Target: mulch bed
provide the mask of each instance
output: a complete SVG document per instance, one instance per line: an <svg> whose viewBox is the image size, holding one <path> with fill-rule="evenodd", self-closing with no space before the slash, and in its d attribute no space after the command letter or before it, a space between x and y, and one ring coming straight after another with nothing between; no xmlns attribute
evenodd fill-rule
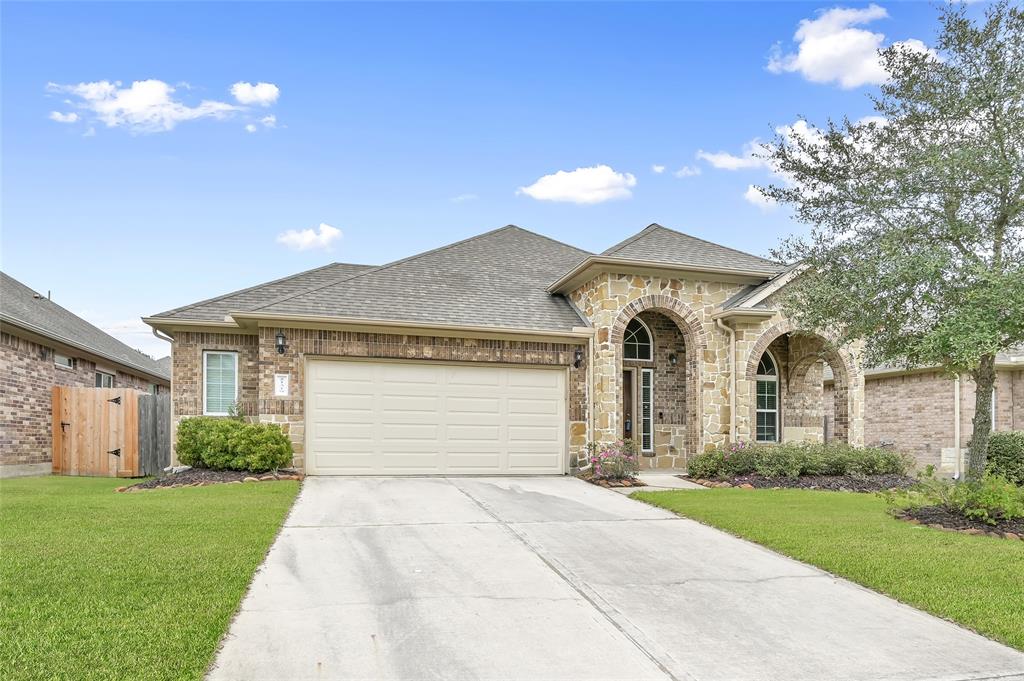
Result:
<svg viewBox="0 0 1024 681"><path fill-rule="evenodd" d="M734 487L766 489L788 488L818 490L862 492L868 493L894 489L903 489L911 487L916 481L908 476L891 474L868 476L829 476L821 475L801 476L797 478L767 478L755 473L724 480L691 479L684 476L677 476L708 487Z"/></svg>
<svg viewBox="0 0 1024 681"><path fill-rule="evenodd" d="M1024 519L1005 520L993 525L989 525L979 520L968 518L948 510L940 506L932 506L918 509L903 509L896 512L896 517L915 524L927 525L932 528L978 535L983 534L1008 538L1024 540Z"/></svg>
<svg viewBox="0 0 1024 681"><path fill-rule="evenodd" d="M607 488L630 487L642 487L647 485L638 479L613 479L597 478L586 475L577 475L580 479L595 485Z"/></svg>
<svg viewBox="0 0 1024 681"><path fill-rule="evenodd" d="M280 480L302 480L302 475L290 470L280 469L277 474L271 473L258 474L242 471L218 471L207 469L193 468L179 473L170 473L162 474L158 477L128 487L119 487L117 491L134 491L164 488L211 485L212 484L254 482Z"/></svg>

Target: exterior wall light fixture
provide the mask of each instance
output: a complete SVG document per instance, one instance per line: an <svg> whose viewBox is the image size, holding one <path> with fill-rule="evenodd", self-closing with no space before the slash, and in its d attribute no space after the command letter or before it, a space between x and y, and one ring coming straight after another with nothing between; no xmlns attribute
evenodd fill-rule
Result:
<svg viewBox="0 0 1024 681"><path fill-rule="evenodd" d="M278 330L275 339L275 346L278 354L284 354L286 347L286 338L283 330Z"/></svg>
<svg viewBox="0 0 1024 681"><path fill-rule="evenodd" d="M581 365L583 360L583 351L581 348L577 347L574 353L574 360L573 364L574 368L578 369Z"/></svg>

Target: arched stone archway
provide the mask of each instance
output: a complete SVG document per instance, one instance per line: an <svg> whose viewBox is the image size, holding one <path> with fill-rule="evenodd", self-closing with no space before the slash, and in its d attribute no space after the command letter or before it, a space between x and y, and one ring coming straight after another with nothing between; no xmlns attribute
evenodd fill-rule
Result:
<svg viewBox="0 0 1024 681"><path fill-rule="evenodd" d="M613 395L599 395L597 404L606 409L613 410L613 416L605 422L612 437L620 437L623 417L621 411L623 388L623 340L627 325L634 318L645 313L655 313L664 317L679 330L685 350L681 364L684 396L683 421L681 451L677 453L680 458L700 453L702 447L701 408L701 362L707 346L707 333L695 312L679 299L666 295L653 294L640 297L626 305L619 311L606 336L609 355L614 358L611 380L604 385L614 386Z"/></svg>
<svg viewBox="0 0 1024 681"><path fill-rule="evenodd" d="M831 368L834 382L832 435L835 439L854 444L862 444L862 439L863 379L856 357L846 349L837 347L826 335L797 328L792 322L784 321L776 324L761 333L747 357L745 376L748 390L753 391L756 381L758 363L765 351L772 349L774 355L782 355L784 360L780 373L780 390L782 434L788 429L802 438L819 431L823 433L822 415L823 403L821 390L822 376L820 368L823 362ZM748 419L752 439L757 416L756 397L750 400Z"/></svg>

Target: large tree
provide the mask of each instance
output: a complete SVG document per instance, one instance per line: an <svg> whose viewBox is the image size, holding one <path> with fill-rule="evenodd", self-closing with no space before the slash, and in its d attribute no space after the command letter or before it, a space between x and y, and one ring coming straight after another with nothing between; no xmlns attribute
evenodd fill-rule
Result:
<svg viewBox="0 0 1024 681"><path fill-rule="evenodd" d="M841 341L866 340L866 361L910 366L940 366L952 374L969 373L976 385L976 404L967 475L977 478L984 470L990 429L996 353L1024 344L1024 44L1024 12L1018 7L1001 1L988 8L983 21L972 22L963 6L940 9L940 31L932 53L898 43L878 53L890 79L872 99L878 115L857 121L831 121L823 128L813 128L803 121L782 131L762 154L782 179L778 184L759 188L766 196L790 207L798 220L811 226L809 236L784 240L777 255L802 264L802 274L787 288L782 307L806 327L830 329Z"/></svg>

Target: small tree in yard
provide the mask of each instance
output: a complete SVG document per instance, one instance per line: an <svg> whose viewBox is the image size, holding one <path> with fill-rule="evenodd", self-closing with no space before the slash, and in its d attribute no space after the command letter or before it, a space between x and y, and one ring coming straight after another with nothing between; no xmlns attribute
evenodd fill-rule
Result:
<svg viewBox="0 0 1024 681"><path fill-rule="evenodd" d="M905 366L938 365L951 373L970 372L977 387L968 476L979 477L984 470L990 429L995 355L1024 341L1024 11L1001 1L988 8L983 26L970 21L963 7L941 9L941 29L934 54L897 43L879 53L890 79L872 99L878 115L858 122L832 122L819 131L802 121L783 130L762 155L785 181L759 190L766 196L792 208L797 219L812 226L809 237L785 239L776 256L801 263L801 274L782 293L782 307L805 327L830 329L841 342L866 339L868 363L890 362Z"/></svg>

